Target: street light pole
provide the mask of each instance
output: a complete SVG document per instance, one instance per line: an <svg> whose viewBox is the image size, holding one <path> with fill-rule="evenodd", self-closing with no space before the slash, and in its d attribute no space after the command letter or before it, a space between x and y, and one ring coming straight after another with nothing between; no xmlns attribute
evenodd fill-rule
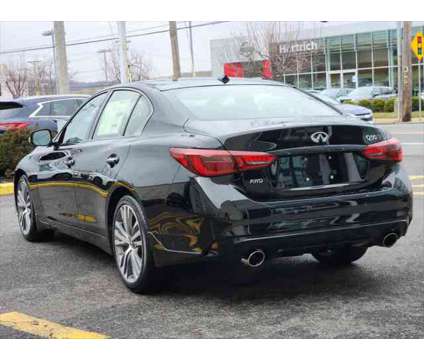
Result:
<svg viewBox="0 0 424 360"><path fill-rule="evenodd" d="M57 72L56 59L56 55L54 31L52 30L49 30L42 32L42 36L49 36L51 39L52 44L53 62L54 73L55 81L54 87L56 88L54 90L56 94L58 88L57 81Z"/></svg>
<svg viewBox="0 0 424 360"><path fill-rule="evenodd" d="M35 96L36 95L40 95L40 82L38 70L38 63L40 63L40 60L33 60L27 62L33 65L34 83Z"/></svg>
<svg viewBox="0 0 424 360"><path fill-rule="evenodd" d="M107 53L112 51L110 50L112 49L101 49L103 50L98 50L97 53L102 54L103 54L104 68L104 72L106 83L108 80L108 76L107 59Z"/></svg>

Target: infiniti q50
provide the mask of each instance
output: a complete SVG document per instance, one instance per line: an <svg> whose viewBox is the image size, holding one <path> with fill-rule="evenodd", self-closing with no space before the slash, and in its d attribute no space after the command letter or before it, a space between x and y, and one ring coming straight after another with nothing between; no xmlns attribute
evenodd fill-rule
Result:
<svg viewBox="0 0 424 360"><path fill-rule="evenodd" d="M411 185L401 164L402 150L400 143L383 129L348 116L316 98L296 89L273 81L223 78L190 80L137 82L100 91L85 103L53 139L49 130L38 130L30 136L35 149L20 161L15 172L15 198L20 228L24 238L30 241L45 240L54 229L95 245L114 256L119 273L126 286L135 292L147 292L157 287L163 268L170 265L218 259L250 269L261 269L271 258L312 254L318 261L331 266L346 265L361 258L371 246L391 246L406 233L412 217Z"/></svg>

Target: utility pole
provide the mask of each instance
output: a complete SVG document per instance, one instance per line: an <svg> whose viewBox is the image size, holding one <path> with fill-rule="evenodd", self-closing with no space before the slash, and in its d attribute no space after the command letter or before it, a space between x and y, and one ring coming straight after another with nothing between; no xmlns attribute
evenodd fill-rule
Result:
<svg viewBox="0 0 424 360"><path fill-rule="evenodd" d="M102 54L103 54L104 68L104 72L106 83L108 80L108 75L107 58L107 53L112 51L110 50L112 49L101 49L103 50L98 50L97 53Z"/></svg>
<svg viewBox="0 0 424 360"><path fill-rule="evenodd" d="M189 23L188 28L189 26L189 40L190 46L191 64L191 69L192 77L195 77L196 74L195 73L194 54L193 44L192 27L192 23L191 21L187 22Z"/></svg>
<svg viewBox="0 0 424 360"><path fill-rule="evenodd" d="M64 21L54 21L54 36L56 52L56 56L57 74L56 72L57 80L57 90L59 94L69 93L69 84L68 69L66 49L65 34Z"/></svg>
<svg viewBox="0 0 424 360"><path fill-rule="evenodd" d="M407 122L411 121L412 109L412 82L411 51L409 45L411 41L411 22L406 20L403 24L402 49L402 80L403 84L402 89L402 103L401 122Z"/></svg>
<svg viewBox="0 0 424 360"><path fill-rule="evenodd" d="M175 21L170 21L169 24L169 29L171 45L172 54L173 68L173 75L172 80L176 80L181 77L179 52L177 30Z"/></svg>
<svg viewBox="0 0 424 360"><path fill-rule="evenodd" d="M117 23L119 36L119 40L120 70L120 75L121 83L127 83L128 81L128 49L126 35L126 25L125 21L118 21Z"/></svg>
<svg viewBox="0 0 424 360"><path fill-rule="evenodd" d="M402 22L398 20L397 25L397 93L398 97L397 106L397 120L398 122L402 121L402 98L403 100L402 91L402 86L403 88L402 81L403 77L402 76Z"/></svg>

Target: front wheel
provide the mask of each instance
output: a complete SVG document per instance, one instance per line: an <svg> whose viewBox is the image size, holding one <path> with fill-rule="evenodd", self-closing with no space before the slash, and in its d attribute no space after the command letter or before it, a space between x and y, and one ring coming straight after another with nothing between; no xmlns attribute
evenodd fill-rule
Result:
<svg viewBox="0 0 424 360"><path fill-rule="evenodd" d="M45 230L41 231L37 229L36 216L34 205L27 177L24 175L19 178L16 188L15 201L18 218L19 227L23 236L27 241L34 242L49 240L53 237L53 231L49 230Z"/></svg>
<svg viewBox="0 0 424 360"><path fill-rule="evenodd" d="M312 254L314 258L318 260L321 263L332 266L341 266L348 265L355 261L359 259L366 253L367 249L366 247L346 247L344 248L329 250Z"/></svg>
<svg viewBox="0 0 424 360"><path fill-rule="evenodd" d="M131 196L123 196L115 209L112 230L112 246L115 259L121 277L126 286L132 291L138 293L149 293L158 288L158 269L155 267L151 250L147 240L147 225L143 211L138 202Z"/></svg>

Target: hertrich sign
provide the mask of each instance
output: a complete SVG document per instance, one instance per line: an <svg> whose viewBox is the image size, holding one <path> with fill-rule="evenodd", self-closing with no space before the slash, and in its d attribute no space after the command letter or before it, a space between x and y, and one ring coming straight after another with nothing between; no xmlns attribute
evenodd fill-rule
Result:
<svg viewBox="0 0 424 360"><path fill-rule="evenodd" d="M283 54L293 52L298 52L313 51L318 50L319 46L317 42L312 40L308 40L310 41L304 41L292 43L282 43L278 44L278 52Z"/></svg>

